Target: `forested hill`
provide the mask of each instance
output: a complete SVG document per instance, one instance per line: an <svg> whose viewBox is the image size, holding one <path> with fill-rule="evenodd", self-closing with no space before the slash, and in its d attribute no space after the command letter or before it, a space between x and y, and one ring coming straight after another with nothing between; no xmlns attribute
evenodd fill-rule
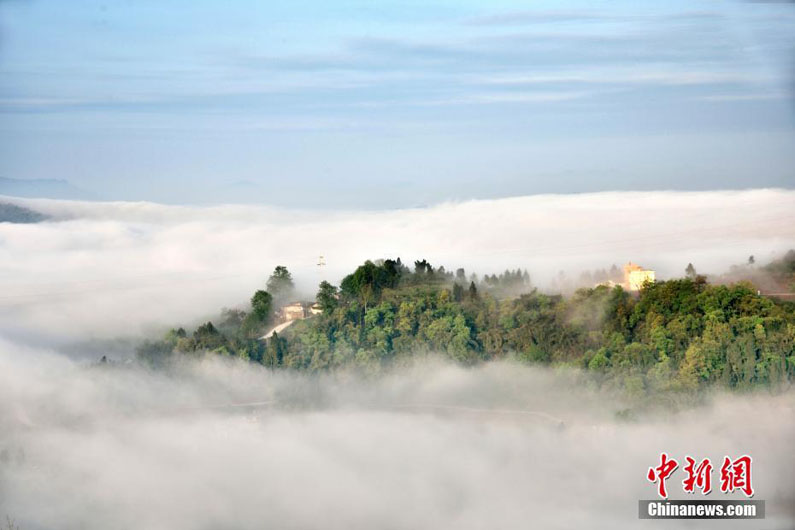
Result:
<svg viewBox="0 0 795 530"><path fill-rule="evenodd" d="M454 274L419 260L412 271L397 261L367 262L343 280L338 288L323 281L316 299L323 313L296 323L281 336L256 339L273 319L274 297L283 299L293 284L285 267L270 278L268 291L259 291L252 300L251 312L225 311L217 326L208 322L189 335L184 329L172 330L164 340L143 345L138 354L148 362L157 363L176 355L207 351L242 357L276 369L325 370L347 366L376 369L403 362L421 353L438 353L464 365L512 357L521 362L578 367L592 373L596 381L636 394L673 390L687 391L714 384L732 388L766 385L776 387L791 382L795 376L795 304L758 295L753 284L709 285L701 275L649 284L634 296L618 286L585 288L568 297L546 294L530 288L526 272L518 270L483 278L467 277L461 268Z"/></svg>

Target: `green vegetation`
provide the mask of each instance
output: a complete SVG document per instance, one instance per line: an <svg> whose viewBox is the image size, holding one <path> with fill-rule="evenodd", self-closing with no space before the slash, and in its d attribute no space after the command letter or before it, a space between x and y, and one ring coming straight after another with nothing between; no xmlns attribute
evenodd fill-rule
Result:
<svg viewBox="0 0 795 530"><path fill-rule="evenodd" d="M154 363L179 353L210 352L241 357L274 368L316 371L355 366L371 370L402 363L424 353L441 354L458 363L469 364L508 358L532 364L576 367L591 373L597 384L639 396L671 391L688 392L715 385L738 390L759 386L776 388L795 379L795 304L759 296L752 284L711 285L694 273L685 278L648 284L635 296L618 287L581 288L570 297L545 294L531 287L526 271L516 270L479 279L459 269L453 274L424 261L415 261L413 271L398 261L367 262L343 279L339 289L323 281L316 296L323 314L298 322L281 334L262 341L256 338L272 320L271 297L261 290L252 298L252 312L225 311L218 328L207 322L189 335L182 329L172 330L163 340L141 346L140 357ZM289 272L277 269L273 276L285 277Z"/></svg>

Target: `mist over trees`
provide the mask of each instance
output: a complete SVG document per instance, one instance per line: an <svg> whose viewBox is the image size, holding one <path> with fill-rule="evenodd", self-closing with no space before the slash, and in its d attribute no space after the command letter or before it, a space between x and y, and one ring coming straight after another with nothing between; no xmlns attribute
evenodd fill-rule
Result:
<svg viewBox="0 0 795 530"><path fill-rule="evenodd" d="M201 325L190 335L182 328L172 329L160 341L146 341L137 348L137 356L146 363L155 366L162 366L177 354L186 354L195 355L207 352L250 360L271 366L280 365L283 357L281 349L282 339L275 336L267 344L260 339L274 319L277 306L294 295L294 284L290 271L284 266L278 265L269 277L266 283L268 290L256 290L250 301L250 309L246 311L239 309L222 309L218 327L211 322L207 322Z"/></svg>
<svg viewBox="0 0 795 530"><path fill-rule="evenodd" d="M459 268L453 273L420 259L410 269L399 260L367 261L342 280L339 288L323 280L315 298L323 314L294 323L288 330L264 340L257 339L273 321L274 296L263 290L252 296L250 313L226 309L218 329L209 321L189 335L182 329L170 332L163 340L142 345L138 354L143 361L155 363L172 355L207 352L244 358L273 368L307 371L321 371L350 366L374 370L406 362L418 355L434 352L466 365L509 358L532 364L569 366L587 371L599 385L617 388L634 395L672 391L687 392L714 385L737 389L762 385L775 388L795 379L795 304L761 296L750 282L711 286L689 263L684 278L646 284L638 294L631 294L618 285L580 288L573 295L545 294L532 287L527 272L517 269L478 278ZM289 271L280 265L267 284L282 295L293 287ZM795 275L795 251L768 267L780 275Z"/></svg>
<svg viewBox="0 0 795 530"><path fill-rule="evenodd" d="M780 258L764 265L758 264L754 256L750 256L745 263L732 265L726 273L708 276L710 283L716 283L729 284L744 281L751 283L763 294L781 295L779 294L795 293L795 250L789 250Z"/></svg>
<svg viewBox="0 0 795 530"><path fill-rule="evenodd" d="M273 274L269 278L267 282L267 291L275 300L283 301L290 298L294 294L295 286L291 274L285 266L280 265L275 267Z"/></svg>

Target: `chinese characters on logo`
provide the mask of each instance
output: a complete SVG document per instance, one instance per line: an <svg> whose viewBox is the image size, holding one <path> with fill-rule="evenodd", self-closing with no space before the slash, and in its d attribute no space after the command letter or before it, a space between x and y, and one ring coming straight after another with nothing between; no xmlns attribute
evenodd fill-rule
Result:
<svg viewBox="0 0 795 530"><path fill-rule="evenodd" d="M750 456L744 455L732 462L728 456L725 457L721 470L721 491L727 493L733 492L736 488L744 493L747 498L753 496L753 489L751 483L751 466L752 460Z"/></svg>
<svg viewBox="0 0 795 530"><path fill-rule="evenodd" d="M663 498L667 498L666 481L669 476L673 473L678 466L678 461L671 459L669 459L667 454L663 452L661 455L661 462L659 466L655 468L649 468L647 475L648 480L653 483L658 483L658 495Z"/></svg>
<svg viewBox="0 0 795 530"><path fill-rule="evenodd" d="M696 460L686 455L687 464L684 469L687 475L683 482L684 491L690 493L694 493L696 488L700 489L703 495L709 494L711 490L711 483L712 465L708 457L696 465Z"/></svg>
<svg viewBox="0 0 795 530"><path fill-rule="evenodd" d="M746 454L734 460L725 455L720 471L720 491L724 493L731 493L737 490L741 491L746 497L750 497L754 494L751 477L751 470L752 458ZM712 476L713 466L709 458L699 461L689 456L685 457L686 464L683 469L686 475L682 482L684 492L692 493L699 489L704 496L712 492ZM647 480L657 484L658 495L662 498L668 498L666 482L679 466L678 462L663 451L660 455L660 462L658 466L649 468L647 474Z"/></svg>

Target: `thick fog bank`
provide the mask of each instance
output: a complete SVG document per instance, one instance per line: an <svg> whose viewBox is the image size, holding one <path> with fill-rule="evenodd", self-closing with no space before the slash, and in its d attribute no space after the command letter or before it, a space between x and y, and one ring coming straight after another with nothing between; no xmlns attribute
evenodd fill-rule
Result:
<svg viewBox="0 0 795 530"><path fill-rule="evenodd" d="M572 195L550 195L446 204L422 209L363 212L304 211L238 206L195 208L131 202L80 202L25 199L7 199L51 217L50 221L33 224L0 223L0 331L31 341L53 341L138 335L175 324L188 324L215 315L221 307L246 303L276 265L287 265L305 297L312 298L321 279L335 283L364 260L399 256L408 262L426 257L434 266L465 267L468 273L499 273L507 268L527 268L535 285L544 286L562 270L573 274L631 260L656 270L659 278L681 275L691 261L701 273L725 271L730 264L744 263L752 253L760 263L795 245L795 190L751 190L732 192L625 192ZM318 267L319 255L324 255L326 266Z"/></svg>
<svg viewBox="0 0 795 530"><path fill-rule="evenodd" d="M655 487L644 478L663 450L683 461L685 454L719 461L725 455L752 454L755 499L767 500L766 529L791 528L795 522L795 456L795 394L716 396L706 406L674 414L657 412L620 422L616 413L632 405L588 387L578 375L496 362L470 370L429 360L378 378L344 373L314 377L268 371L260 367L215 358L184 364L168 372L150 372L131 365L86 366L59 355L0 342L0 516L11 515L23 530L54 528L66 529L357 528L657 528L661 522L637 520L637 500L655 497ZM682 497L681 472L668 482L673 497ZM702 528L716 524L669 521L664 527ZM726 498L716 491L708 498Z"/></svg>

